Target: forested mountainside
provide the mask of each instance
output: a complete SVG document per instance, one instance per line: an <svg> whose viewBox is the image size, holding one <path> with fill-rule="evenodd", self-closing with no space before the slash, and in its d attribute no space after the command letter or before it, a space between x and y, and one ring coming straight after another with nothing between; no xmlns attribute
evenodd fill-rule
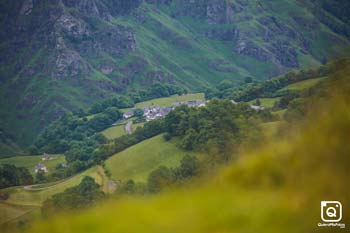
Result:
<svg viewBox="0 0 350 233"><path fill-rule="evenodd" d="M1 145L5 145L8 150L17 150L17 144L24 146L33 142L37 134L49 123L61 116L67 111L87 108L98 101L119 95L126 96L130 103L156 97L189 91L202 91L224 80L232 80L238 87L247 76L259 81L276 76L289 70L318 65L338 56L349 53L350 44L349 1L261 0L129 0L0 0L0 53L0 121Z"/></svg>

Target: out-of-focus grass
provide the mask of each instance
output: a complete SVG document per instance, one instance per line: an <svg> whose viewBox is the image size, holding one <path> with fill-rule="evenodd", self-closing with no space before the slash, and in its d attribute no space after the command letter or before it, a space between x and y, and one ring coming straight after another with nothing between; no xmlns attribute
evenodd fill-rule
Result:
<svg viewBox="0 0 350 233"><path fill-rule="evenodd" d="M261 148L249 153L243 154L235 162L213 177L208 176L182 188L171 190L155 196L144 196L124 197L116 201L110 201L98 207L79 213L61 215L52 219L35 224L30 231L34 233L47 232L55 233L124 232L150 232L154 233L175 232L209 232L291 232L345 232L341 229L337 228L316 227L320 220L320 200L337 200L343 202L345 211L343 217L344 223L350 217L347 210L350 194L350 145L349 141L350 131L350 96L348 91L337 88L335 84L343 86L349 86L347 78L342 81L327 84L327 88L332 94L325 100L317 104L313 101L313 113L309 114L308 119L300 123L292 123L289 128L288 136L275 139ZM295 133L291 133L294 128L298 128Z"/></svg>

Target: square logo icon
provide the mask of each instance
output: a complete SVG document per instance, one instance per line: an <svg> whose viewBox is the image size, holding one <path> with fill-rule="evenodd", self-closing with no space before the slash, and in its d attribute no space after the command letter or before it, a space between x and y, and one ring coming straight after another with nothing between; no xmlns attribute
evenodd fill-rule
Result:
<svg viewBox="0 0 350 233"><path fill-rule="evenodd" d="M333 223L341 221L342 217L342 204L338 201L321 201L321 218L323 222L326 222Z"/></svg>

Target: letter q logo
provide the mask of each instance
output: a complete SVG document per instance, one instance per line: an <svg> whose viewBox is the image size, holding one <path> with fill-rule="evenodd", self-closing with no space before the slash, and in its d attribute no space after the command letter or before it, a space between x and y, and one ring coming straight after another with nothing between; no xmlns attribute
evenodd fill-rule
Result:
<svg viewBox="0 0 350 233"><path fill-rule="evenodd" d="M321 201L321 218L323 222L333 222L333 223L341 221L342 217L342 204L338 201Z"/></svg>

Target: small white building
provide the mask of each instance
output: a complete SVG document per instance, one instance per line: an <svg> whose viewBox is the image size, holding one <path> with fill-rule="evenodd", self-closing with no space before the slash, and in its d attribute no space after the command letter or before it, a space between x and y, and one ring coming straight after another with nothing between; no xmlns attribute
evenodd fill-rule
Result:
<svg viewBox="0 0 350 233"><path fill-rule="evenodd" d="M256 105L250 105L251 108L258 111L266 109L264 107Z"/></svg>
<svg viewBox="0 0 350 233"><path fill-rule="evenodd" d="M135 110L132 110L128 111L123 114L123 118L126 119L130 118L130 117L134 116L134 114Z"/></svg>
<svg viewBox="0 0 350 233"><path fill-rule="evenodd" d="M45 173L49 172L48 171L47 167L43 164L42 163L38 163L35 167L34 171L36 172L34 173L38 173L39 171L43 171Z"/></svg>
<svg viewBox="0 0 350 233"><path fill-rule="evenodd" d="M55 159L49 155L50 154L44 153L42 156L42 161L47 161Z"/></svg>

